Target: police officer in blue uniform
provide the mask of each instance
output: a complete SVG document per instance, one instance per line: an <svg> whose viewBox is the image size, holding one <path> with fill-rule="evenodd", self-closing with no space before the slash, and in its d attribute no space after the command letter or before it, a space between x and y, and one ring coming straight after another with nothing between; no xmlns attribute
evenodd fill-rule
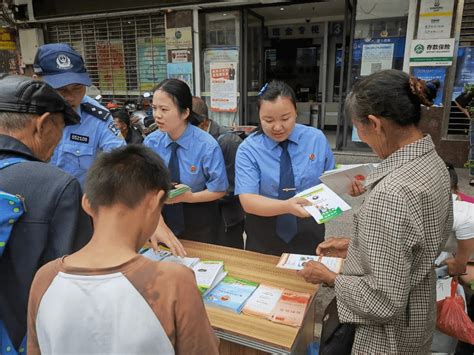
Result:
<svg viewBox="0 0 474 355"><path fill-rule="evenodd" d="M77 178L82 186L84 185L86 174L99 151L107 151L125 144L124 140L121 136L119 131L114 124L112 117L107 109L91 98L85 95L86 87L92 84L84 64L83 58L67 44L56 43L39 46L35 59L34 68L35 73L57 90L81 117L80 123L65 128L62 139L57 147L51 160L52 164L62 169Z"/></svg>
<svg viewBox="0 0 474 355"><path fill-rule="evenodd" d="M154 92L152 105L154 118L159 130L152 133L146 137L144 144L158 153L168 167L173 183L187 184L192 190L167 201L167 205L163 210L164 221L174 234L180 238L215 244L217 237L217 230L220 218L217 201L225 195L228 187L226 169L222 152L217 142L213 137L196 126L202 118L192 111L192 96L187 84L177 79L166 79L156 86Z"/></svg>
<svg viewBox="0 0 474 355"><path fill-rule="evenodd" d="M303 254L314 254L316 246L324 240L325 227L316 223L302 206L310 204L305 200L294 195L320 183L320 177L325 170L333 169L335 164L333 155L328 142L323 133L315 128L296 124L296 101L294 91L282 81L273 81L260 90L258 103L259 107L260 128L246 139L239 147L236 159L236 169L235 194L239 196L242 205L246 213L245 230L247 235L246 249L268 254L280 255L284 252Z"/></svg>

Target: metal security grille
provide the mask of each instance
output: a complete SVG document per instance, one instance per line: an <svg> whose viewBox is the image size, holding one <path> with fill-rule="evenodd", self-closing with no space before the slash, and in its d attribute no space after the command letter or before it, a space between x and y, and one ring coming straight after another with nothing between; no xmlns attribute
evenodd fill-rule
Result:
<svg viewBox="0 0 474 355"><path fill-rule="evenodd" d="M459 47L470 47L474 46L474 0L465 0L464 4L461 28L460 36ZM467 138L469 132L470 120L463 112L461 112L453 101L450 108L450 114L447 135L455 137L463 137Z"/></svg>
<svg viewBox="0 0 474 355"><path fill-rule="evenodd" d="M460 47L474 46L474 0L465 0L464 5L462 21L460 37Z"/></svg>
<svg viewBox="0 0 474 355"><path fill-rule="evenodd" d="M109 99L113 98L119 100L131 98L151 89L154 84L166 78L167 63L165 41L165 16L159 12L148 15L125 16L112 18L102 18L69 22L60 22L46 25L47 43L67 43L83 55L89 73L93 83L104 98Z"/></svg>

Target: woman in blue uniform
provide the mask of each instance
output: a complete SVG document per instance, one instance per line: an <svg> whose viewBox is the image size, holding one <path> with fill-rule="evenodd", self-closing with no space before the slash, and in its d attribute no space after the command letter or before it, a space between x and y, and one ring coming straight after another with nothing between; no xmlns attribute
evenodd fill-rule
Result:
<svg viewBox="0 0 474 355"><path fill-rule="evenodd" d="M168 200L163 212L164 221L175 235L180 238L210 243L215 243L217 236L217 222L220 218L216 201L226 194L228 184L222 151L214 138L196 126L201 118L192 111L192 95L186 83L176 79L166 79L155 87L152 105L154 118L159 130L146 137L144 144L160 155L169 169L172 182L176 184L185 184L191 187L191 191Z"/></svg>
<svg viewBox="0 0 474 355"><path fill-rule="evenodd" d="M319 178L323 172L334 168L334 158L328 142L323 133L315 128L296 124L296 101L294 91L282 81L273 81L263 87L259 95L259 106L260 128L246 139L239 147L236 160L235 194L239 195L241 203L246 213L245 229L247 236L246 249L268 254L279 255L284 252L304 254L314 254L316 246L324 240L325 227L316 223L302 206L308 204L306 200L295 197L295 194L320 183Z"/></svg>

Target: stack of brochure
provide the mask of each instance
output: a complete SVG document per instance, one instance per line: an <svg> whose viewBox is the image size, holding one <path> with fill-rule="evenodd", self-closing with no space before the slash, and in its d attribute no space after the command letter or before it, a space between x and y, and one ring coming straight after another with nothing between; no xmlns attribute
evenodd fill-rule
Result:
<svg viewBox="0 0 474 355"><path fill-rule="evenodd" d="M251 315L267 319L275 322L297 327L301 326L304 318L305 312L311 296L307 293L296 292L276 287L261 284L248 300L242 310L243 314Z"/></svg>
<svg viewBox="0 0 474 355"><path fill-rule="evenodd" d="M210 306L218 307L224 310L228 310L239 314L247 300L257 288L259 284L254 282L229 276L227 276L212 290L204 297L204 302Z"/></svg>
<svg viewBox="0 0 474 355"><path fill-rule="evenodd" d="M191 188L188 186L184 184L177 184L174 189L171 189L168 193L168 198L172 199L188 191L191 191Z"/></svg>
<svg viewBox="0 0 474 355"><path fill-rule="evenodd" d="M224 269L224 263L221 261L202 261L198 258L182 257L174 256L170 251L162 249L156 252L152 249L147 249L142 255L152 260L166 262L172 262L183 265L193 270L196 278L196 282L201 293L201 294L205 295L216 286L219 282L223 280L227 273Z"/></svg>
<svg viewBox="0 0 474 355"><path fill-rule="evenodd" d="M300 327L303 321L306 309L310 299L310 294L285 290L278 302L272 314L271 319L273 322L280 323L296 327Z"/></svg>
<svg viewBox="0 0 474 355"><path fill-rule="evenodd" d="M177 263L185 266L191 269L195 264L199 262L199 258L181 257L174 256L171 251L160 249L159 251L155 251L151 248L143 252L142 255L152 260L158 261L171 262Z"/></svg>
<svg viewBox="0 0 474 355"><path fill-rule="evenodd" d="M224 263L221 261L200 261L192 267L195 274L197 284L200 291L203 296L205 296L224 279L227 273L224 269Z"/></svg>

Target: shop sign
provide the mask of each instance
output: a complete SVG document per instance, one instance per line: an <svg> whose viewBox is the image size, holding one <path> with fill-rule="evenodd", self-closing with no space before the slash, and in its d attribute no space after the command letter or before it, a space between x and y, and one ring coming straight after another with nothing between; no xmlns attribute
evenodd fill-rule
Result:
<svg viewBox="0 0 474 355"><path fill-rule="evenodd" d="M237 112L237 62L210 62L210 72L211 104L211 112Z"/></svg>
<svg viewBox="0 0 474 355"><path fill-rule="evenodd" d="M454 0L420 0L420 11L418 25L418 32L417 39L445 39L451 37L451 30L453 14Z"/></svg>
<svg viewBox="0 0 474 355"><path fill-rule="evenodd" d="M411 44L410 59L410 66L448 66L452 65L455 41L454 37L449 39L421 40L413 40Z"/></svg>
<svg viewBox="0 0 474 355"><path fill-rule="evenodd" d="M180 28L166 28L166 46L168 50L175 49L188 49L193 47L192 40L192 31L191 27L184 27Z"/></svg>
<svg viewBox="0 0 474 355"><path fill-rule="evenodd" d="M193 69L192 62L188 62L186 63L168 63L167 66L168 78L173 78L178 79L187 83L190 89L193 94Z"/></svg>
<svg viewBox="0 0 474 355"><path fill-rule="evenodd" d="M446 67L414 67L412 74L416 77L425 81L428 81L436 79L440 81L440 88L438 89L436 98L434 100L434 105L438 106L442 106L443 93L444 89L444 85L446 73Z"/></svg>
<svg viewBox="0 0 474 355"><path fill-rule="evenodd" d="M301 23L299 24L293 24L273 26L268 26L268 34L269 38L279 38L283 39L300 38L307 38L324 37L324 26L319 23Z"/></svg>
<svg viewBox="0 0 474 355"><path fill-rule="evenodd" d="M362 46L362 50L361 71L360 75L365 76L369 75L376 72L387 69L392 69L393 60L394 54L394 43L378 43L374 44L365 44Z"/></svg>
<svg viewBox="0 0 474 355"><path fill-rule="evenodd" d="M190 62L192 61L191 56L191 50L187 49L182 49L178 50L168 50L168 62L171 63L181 63Z"/></svg>

